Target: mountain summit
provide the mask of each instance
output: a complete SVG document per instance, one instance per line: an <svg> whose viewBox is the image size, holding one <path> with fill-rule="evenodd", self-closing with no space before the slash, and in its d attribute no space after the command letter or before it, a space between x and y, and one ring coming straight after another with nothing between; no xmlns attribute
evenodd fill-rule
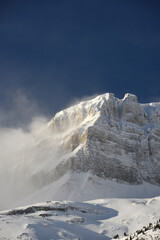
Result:
<svg viewBox="0 0 160 240"><path fill-rule="evenodd" d="M160 184L160 103L140 104L136 96L131 94L125 94L124 98L122 99L115 98L113 94L108 93L95 97L93 100L83 101L78 104L56 114L54 118L50 122L48 126L50 133L62 136L60 146L62 152L65 153L65 158L54 168L53 177L57 174L59 176L70 170L72 171L85 172L91 171L94 174L103 178L111 179L132 184L140 184L144 181L154 184Z"/></svg>

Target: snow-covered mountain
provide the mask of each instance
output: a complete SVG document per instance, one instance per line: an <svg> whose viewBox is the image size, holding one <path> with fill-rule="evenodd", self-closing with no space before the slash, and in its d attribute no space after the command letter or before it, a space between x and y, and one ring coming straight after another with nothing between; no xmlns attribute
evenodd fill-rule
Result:
<svg viewBox="0 0 160 240"><path fill-rule="evenodd" d="M13 146L12 157L9 153L10 159L9 164L3 162L0 172L1 179L0 186L1 193L0 202L0 210L32 204L26 207L0 212L0 239L31 239L36 240L67 239L71 240L108 239L125 236L123 239L160 239L159 225L160 193L160 103L139 104L136 95L126 94L123 99L116 98L113 94L107 93L79 103L56 114L53 119L33 134L29 135L21 145L18 152L14 150L16 142ZM139 228L140 232L136 233Z"/></svg>
<svg viewBox="0 0 160 240"><path fill-rule="evenodd" d="M48 185L60 179L70 172L79 173L90 173L104 179L115 180L120 183L125 183L135 185L145 182L160 186L160 103L139 104L136 95L126 94L123 99L115 98L113 94L108 93L96 97L90 100L83 101L71 107L56 114L54 118L35 136L33 147L27 146L19 156L16 167L16 174L20 179L25 177L27 182L32 182L33 187L40 188Z"/></svg>
<svg viewBox="0 0 160 240"><path fill-rule="evenodd" d="M58 173L58 177L62 175L69 170L81 172L86 172L90 171L97 176L109 179L115 179L119 181L134 184L140 184L144 181L155 184L160 184L160 114L160 104L156 103L146 104L139 104L136 96L127 93L122 100L115 98L113 94L103 94L89 101L85 101L59 113L52 119L49 125L52 134L57 133L63 134L61 148L66 153L65 157L56 167L54 171Z"/></svg>
<svg viewBox="0 0 160 240"><path fill-rule="evenodd" d="M113 94L107 93L89 100L83 101L71 107L56 114L53 119L37 131L29 140L24 142L24 145L21 150L13 154L11 162L7 169L7 173L1 169L1 176L4 175L4 182L0 182L3 186L7 181L7 186L3 188L3 192L0 202L1 209L18 206L22 204L29 204L34 203L35 199L38 201L51 200L62 200L64 199L76 201L112 197L154 197L160 194L160 103L139 104L136 95L126 94L123 99L116 98Z"/></svg>

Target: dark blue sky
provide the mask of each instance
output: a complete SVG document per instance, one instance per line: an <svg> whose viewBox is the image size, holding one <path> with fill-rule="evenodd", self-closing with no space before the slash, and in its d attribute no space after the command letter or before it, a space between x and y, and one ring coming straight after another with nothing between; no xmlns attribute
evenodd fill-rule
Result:
<svg viewBox="0 0 160 240"><path fill-rule="evenodd" d="M136 94L141 102L147 102L160 99L160 1L148 0L58 0L28 0L10 1L2 0L0 3L0 107L3 108L8 105L8 93L21 89L30 98L36 100L44 113L48 114L53 114L57 111L67 106L76 98L81 98L99 93L112 92L118 97L122 98L124 93L128 92Z"/></svg>

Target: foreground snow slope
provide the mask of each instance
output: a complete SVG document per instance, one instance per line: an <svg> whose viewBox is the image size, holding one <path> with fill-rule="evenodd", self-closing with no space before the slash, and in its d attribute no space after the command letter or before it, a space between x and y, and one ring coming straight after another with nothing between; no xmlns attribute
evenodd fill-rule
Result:
<svg viewBox="0 0 160 240"><path fill-rule="evenodd" d="M150 199L102 199L85 202L69 202L63 201L59 202L48 202L36 204L29 206L3 212L0 212L0 239L9 239L16 240L14 239L50 240L52 239L85 240L93 239L91 240L110 239L116 235L123 236L124 232L128 234L134 233L136 230L155 222L159 219L160 213L159 215L160 197ZM157 234L160 239L160 236L157 230Z"/></svg>

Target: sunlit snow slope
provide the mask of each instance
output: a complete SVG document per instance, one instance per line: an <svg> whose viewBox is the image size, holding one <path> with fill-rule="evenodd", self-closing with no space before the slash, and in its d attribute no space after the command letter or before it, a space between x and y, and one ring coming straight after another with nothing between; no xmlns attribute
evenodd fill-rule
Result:
<svg viewBox="0 0 160 240"><path fill-rule="evenodd" d="M156 240L160 239L160 230L157 228L152 231L152 227L147 227L158 222L160 214L159 213L160 200L158 197L151 199L103 199L80 203L81 202L69 202L63 201L59 202L48 202L40 203L3 212L0 212L0 239L8 239L17 240L15 239L28 240L30 239L35 240L60 240L64 239L69 240L108 240L116 236L123 237L125 234L133 236L134 240L139 239L152 240ZM145 234L135 233L135 231L145 229ZM132 238L128 237L124 237L128 240Z"/></svg>

